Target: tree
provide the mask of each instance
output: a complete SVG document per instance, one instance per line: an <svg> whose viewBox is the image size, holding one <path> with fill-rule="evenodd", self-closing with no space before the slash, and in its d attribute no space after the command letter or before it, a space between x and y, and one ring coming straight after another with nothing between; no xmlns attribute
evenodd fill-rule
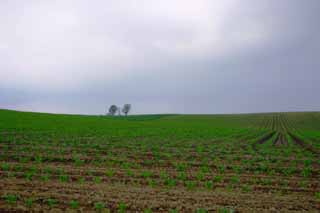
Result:
<svg viewBox="0 0 320 213"><path fill-rule="evenodd" d="M127 117L127 115L130 111L131 109L131 105L129 104L125 104L122 109L122 111Z"/></svg>
<svg viewBox="0 0 320 213"><path fill-rule="evenodd" d="M109 113L107 114L114 116L116 113L118 109L119 108L115 105L111 105L109 109Z"/></svg>

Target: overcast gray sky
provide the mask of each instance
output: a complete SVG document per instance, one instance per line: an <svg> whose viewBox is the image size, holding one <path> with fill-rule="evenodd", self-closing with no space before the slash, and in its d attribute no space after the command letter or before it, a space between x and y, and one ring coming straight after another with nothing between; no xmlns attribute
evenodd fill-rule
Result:
<svg viewBox="0 0 320 213"><path fill-rule="evenodd" d="M320 110L320 0L314 0L145 0L27 0L0 0L0 108L33 111L67 113L104 114L108 105L130 103L133 107L133 113L225 113Z"/></svg>

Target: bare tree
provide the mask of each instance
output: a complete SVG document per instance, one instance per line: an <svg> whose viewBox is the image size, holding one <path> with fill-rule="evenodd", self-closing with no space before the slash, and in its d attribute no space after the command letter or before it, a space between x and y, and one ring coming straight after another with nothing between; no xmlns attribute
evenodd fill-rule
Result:
<svg viewBox="0 0 320 213"><path fill-rule="evenodd" d="M131 109L131 104L125 104L122 109L122 111L127 117L128 112L129 113Z"/></svg>
<svg viewBox="0 0 320 213"><path fill-rule="evenodd" d="M109 113L107 114L114 116L116 113L118 109L119 108L115 105L111 105L109 109Z"/></svg>

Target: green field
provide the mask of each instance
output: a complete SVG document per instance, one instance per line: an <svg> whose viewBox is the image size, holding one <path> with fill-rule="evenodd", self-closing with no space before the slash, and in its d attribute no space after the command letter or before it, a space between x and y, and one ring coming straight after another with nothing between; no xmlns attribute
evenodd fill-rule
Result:
<svg viewBox="0 0 320 213"><path fill-rule="evenodd" d="M247 114L231 115L140 115L124 117L63 115L0 110L0 211L37 211L60 210L116 212L226 212L287 211L296 212L307 211L316 212L320 210L320 112Z"/></svg>

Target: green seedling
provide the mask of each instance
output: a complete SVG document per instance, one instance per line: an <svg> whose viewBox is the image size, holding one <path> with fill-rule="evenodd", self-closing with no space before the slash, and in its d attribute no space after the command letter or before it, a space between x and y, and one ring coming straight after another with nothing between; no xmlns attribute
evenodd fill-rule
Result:
<svg viewBox="0 0 320 213"><path fill-rule="evenodd" d="M127 205L123 202L120 202L118 208L118 212L121 213L125 213L126 209L127 209Z"/></svg>
<svg viewBox="0 0 320 213"><path fill-rule="evenodd" d="M94 204L94 208L98 211L102 211L105 207L105 204L101 202L97 202Z"/></svg>
<svg viewBox="0 0 320 213"><path fill-rule="evenodd" d="M10 194L5 195L3 196L5 200L8 204L12 204L11 205L16 203L18 198L16 195Z"/></svg>
<svg viewBox="0 0 320 213"><path fill-rule="evenodd" d="M94 176L94 181L96 184L100 184L102 182L102 178L98 176L96 176L95 178Z"/></svg>
<svg viewBox="0 0 320 213"><path fill-rule="evenodd" d="M79 202L74 200L71 200L70 203L70 207L73 209L78 209L79 207Z"/></svg>
<svg viewBox="0 0 320 213"><path fill-rule="evenodd" d="M148 209L146 209L142 212L147 213L152 213L152 211L149 207Z"/></svg>
<svg viewBox="0 0 320 213"><path fill-rule="evenodd" d="M193 190L195 188L196 184L194 181L186 181L185 184L188 190Z"/></svg>
<svg viewBox="0 0 320 213"><path fill-rule="evenodd" d="M105 173L107 177L113 177L114 175L114 171L111 169L110 169L105 172Z"/></svg>
<svg viewBox="0 0 320 213"><path fill-rule="evenodd" d="M1 169L4 171L9 171L10 169L10 168L9 164L5 163L4 162L1 166Z"/></svg>
<svg viewBox="0 0 320 213"><path fill-rule="evenodd" d="M57 204L57 200L51 198L50 197L47 201L48 206L51 208L52 208Z"/></svg>
<svg viewBox="0 0 320 213"><path fill-rule="evenodd" d="M315 195L316 199L320 200L320 192L316 192Z"/></svg>
<svg viewBox="0 0 320 213"><path fill-rule="evenodd" d="M31 208L33 204L33 199L31 198L29 198L25 200L25 203L28 208Z"/></svg>
<svg viewBox="0 0 320 213"><path fill-rule="evenodd" d="M205 187L210 190L213 188L213 182L211 179L210 181L206 181L205 183Z"/></svg>
<svg viewBox="0 0 320 213"><path fill-rule="evenodd" d="M208 211L206 209L200 208L196 210L196 213L207 213Z"/></svg>
<svg viewBox="0 0 320 213"><path fill-rule="evenodd" d="M64 183L69 181L69 176L67 175L60 175L59 178L60 182Z"/></svg>

